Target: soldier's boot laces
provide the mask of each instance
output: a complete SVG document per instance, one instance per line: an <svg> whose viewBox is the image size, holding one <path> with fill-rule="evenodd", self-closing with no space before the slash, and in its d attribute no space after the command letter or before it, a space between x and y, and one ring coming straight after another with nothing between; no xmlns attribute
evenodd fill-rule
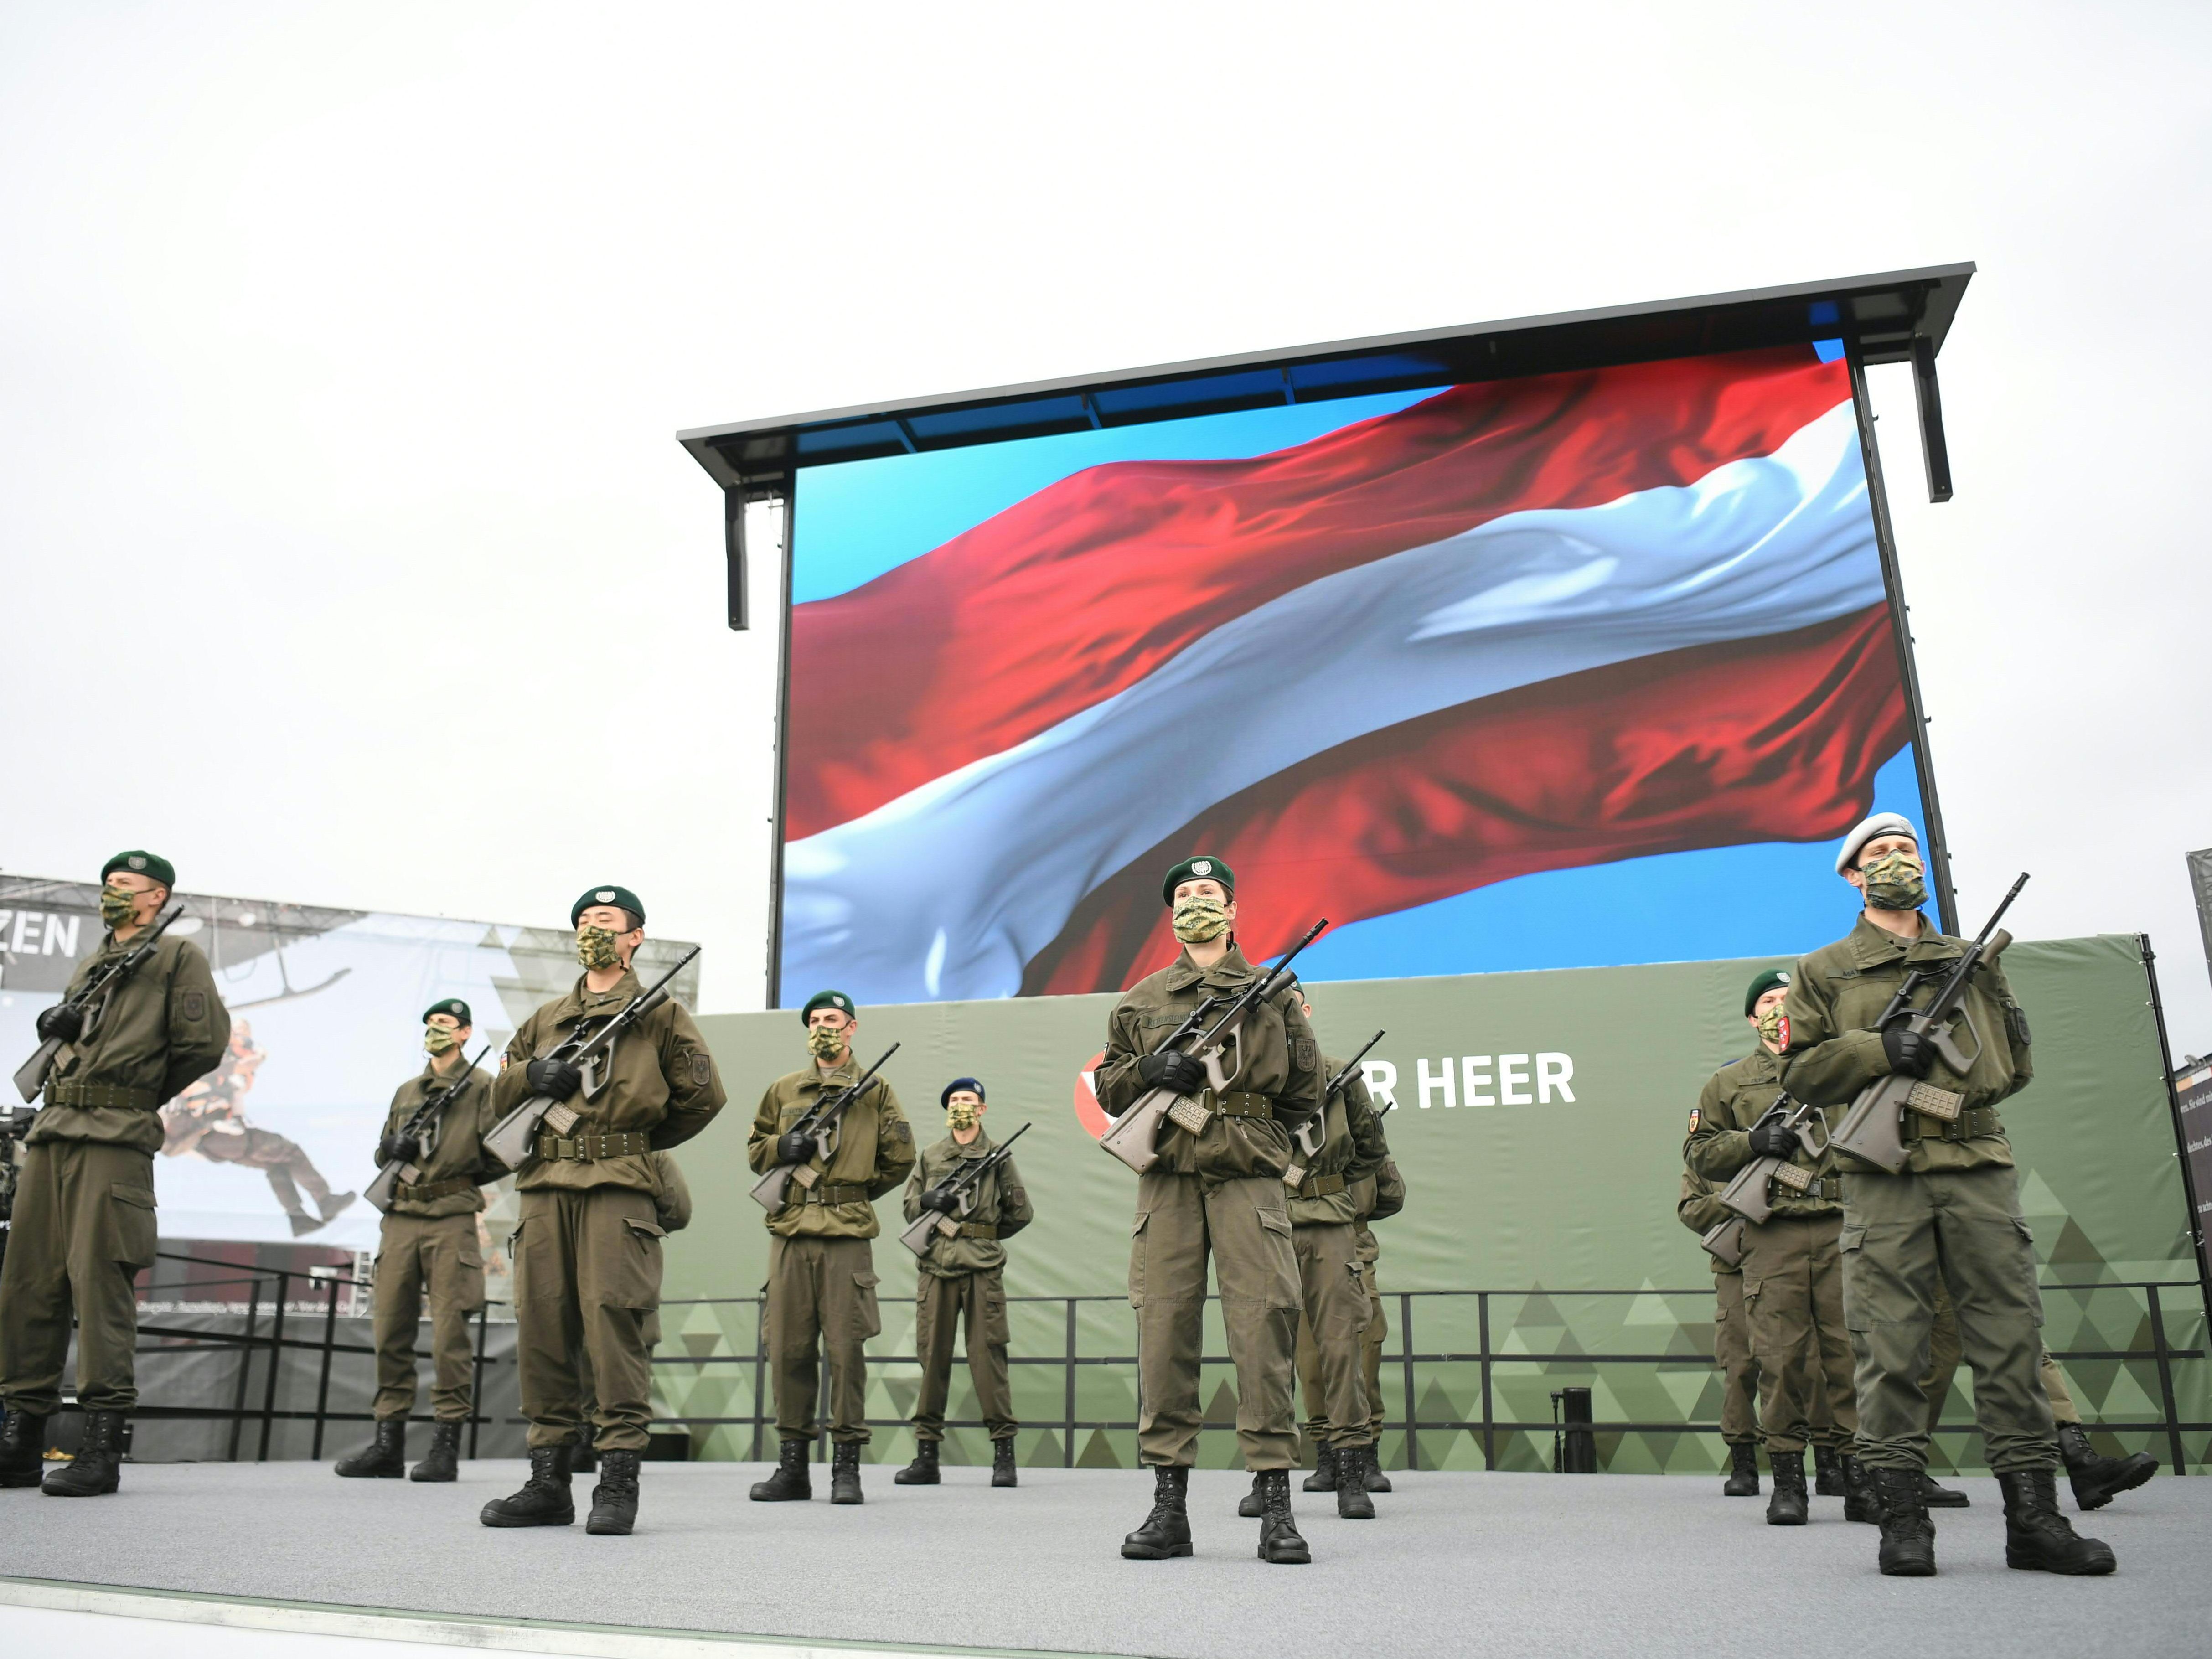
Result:
<svg viewBox="0 0 2212 1659"><path fill-rule="evenodd" d="M1724 1496L1759 1496L1761 1492L1755 1444L1739 1442L1730 1445L1730 1473L1723 1486Z"/></svg>
<svg viewBox="0 0 2212 1659"><path fill-rule="evenodd" d="M1259 1478L1263 1509L1257 1553L1260 1559L1273 1565L1310 1565L1310 1549L1296 1526L1291 1509L1288 1469L1262 1471Z"/></svg>
<svg viewBox="0 0 2212 1659"><path fill-rule="evenodd" d="M88 1413L82 1444L74 1461L57 1467L41 1483L44 1494L62 1497L89 1496L112 1493L118 1490L125 1414L115 1411L94 1411Z"/></svg>
<svg viewBox="0 0 2212 1659"><path fill-rule="evenodd" d="M1936 1572L1934 1548L1935 1528L1921 1494L1922 1474L1917 1470L1876 1468L1868 1469L1880 1514L1879 1566L1883 1576L1933 1577Z"/></svg>
<svg viewBox="0 0 2212 1659"><path fill-rule="evenodd" d="M564 1526L574 1522L574 1514L570 1486L572 1445L567 1443L531 1449L531 1474L524 1486L510 1497L489 1502L479 1514L482 1524L492 1527Z"/></svg>
<svg viewBox="0 0 2212 1659"><path fill-rule="evenodd" d="M15 1410L7 1413L4 1425L0 1425L0 1488L36 1486L42 1479L47 1418Z"/></svg>
<svg viewBox="0 0 2212 1659"><path fill-rule="evenodd" d="M2084 1513L2102 1507L2118 1493L2142 1486L2160 1471L2160 1460L2142 1451L2121 1458L2107 1458L2096 1453L2081 1424L2060 1425L2057 1441L2077 1505Z"/></svg>
<svg viewBox="0 0 2212 1659"><path fill-rule="evenodd" d="M1339 1475L1337 1452L1334 1446L1324 1444L1317 1449L1315 1471L1303 1481L1303 1490L1309 1492L1333 1492L1338 1489Z"/></svg>
<svg viewBox="0 0 2212 1659"><path fill-rule="evenodd" d="M1014 1440L1010 1437L994 1440L993 1447L993 1470L990 1485L995 1488L1011 1488L1018 1486L1018 1481L1016 1468Z"/></svg>
<svg viewBox="0 0 2212 1659"><path fill-rule="evenodd" d="M1121 1548L1121 1557L1133 1559L1161 1559L1193 1555L1193 1547L1187 1511L1188 1468L1158 1465L1155 1468L1155 1496L1152 1509L1139 1528L1124 1537Z"/></svg>
<svg viewBox="0 0 2212 1659"><path fill-rule="evenodd" d="M1867 1469L1856 1457L1845 1453L1839 1459L1844 1499L1844 1515L1846 1521L1877 1524L1881 1519L1879 1503Z"/></svg>
<svg viewBox="0 0 2212 1659"><path fill-rule="evenodd" d="M1971 1508L1971 1498L1964 1492L1941 1486L1923 1472L1920 1477L1921 1499L1927 1508Z"/></svg>
<svg viewBox="0 0 2212 1659"><path fill-rule="evenodd" d="M371 1443L360 1450L336 1462L334 1473L343 1478L403 1478L407 1473L405 1460L405 1418L392 1417L375 1420Z"/></svg>
<svg viewBox="0 0 2212 1659"><path fill-rule="evenodd" d="M834 1504L859 1504L864 1502L859 1464L860 1444L854 1442L840 1442L833 1445L833 1455L830 1502Z"/></svg>
<svg viewBox="0 0 2212 1659"><path fill-rule="evenodd" d="M433 1424L430 1446L423 1457L409 1473L409 1480L417 1482L453 1482L458 1479L459 1445L461 1425L460 1422L441 1420Z"/></svg>
<svg viewBox="0 0 2212 1659"><path fill-rule="evenodd" d="M1376 1519L1376 1510L1364 1482L1364 1470L1375 1454L1371 1446L1339 1448L1339 1479L1336 1493L1338 1517L1348 1519Z"/></svg>
<svg viewBox="0 0 2212 1659"><path fill-rule="evenodd" d="M1255 1474L1250 1489L1239 1501L1237 1512L1241 1518L1258 1519L1264 1510L1261 1475Z"/></svg>
<svg viewBox="0 0 2212 1659"><path fill-rule="evenodd" d="M1365 1462L1364 1471L1365 1490L1371 1493L1378 1492L1388 1493L1394 1490L1391 1481L1381 1467L1379 1462L1379 1440L1370 1443L1370 1455Z"/></svg>
<svg viewBox="0 0 2212 1659"><path fill-rule="evenodd" d="M1812 1491L1815 1496L1847 1496L1841 1468L1841 1461L1836 1448L1822 1445L1813 1448L1814 1475Z"/></svg>
<svg viewBox="0 0 2212 1659"><path fill-rule="evenodd" d="M938 1485L941 1482L939 1442L932 1440L918 1440L913 1462L894 1474L894 1483L897 1485Z"/></svg>
<svg viewBox="0 0 2212 1659"><path fill-rule="evenodd" d="M632 1532L639 1502L640 1452L634 1449L613 1449L604 1453L600 1460L599 1480L593 1488L586 1530L589 1534L628 1535Z"/></svg>
<svg viewBox="0 0 2212 1659"><path fill-rule="evenodd" d="M1803 1526L1808 1522L1808 1504L1802 1451L1782 1452L1769 1449L1769 1462L1773 1474L1773 1492L1765 1516L1768 1524L1778 1526Z"/></svg>
<svg viewBox="0 0 2212 1659"><path fill-rule="evenodd" d="M2103 1541L2079 1536L2057 1507L2056 1473L2047 1468L2001 1473L1997 1477L2003 1499L2006 1529L2006 1561L2008 1567L2086 1576L2109 1574L2116 1569L2116 1557Z"/></svg>
<svg viewBox="0 0 2212 1659"><path fill-rule="evenodd" d="M753 1484L749 1492L752 1501L775 1502L807 1500L811 1497L809 1468L810 1441L786 1437L780 1442L778 1465L774 1474L766 1480Z"/></svg>

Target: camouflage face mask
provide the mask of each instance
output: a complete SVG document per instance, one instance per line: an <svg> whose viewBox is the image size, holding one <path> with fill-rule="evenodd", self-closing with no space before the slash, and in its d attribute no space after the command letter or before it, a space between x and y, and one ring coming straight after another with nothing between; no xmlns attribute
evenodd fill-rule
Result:
<svg viewBox="0 0 2212 1659"><path fill-rule="evenodd" d="M1917 909L1929 897L1923 881L1923 865L1917 854L1899 848L1879 856L1861 867L1867 903L1876 908L1898 911Z"/></svg>
<svg viewBox="0 0 2212 1659"><path fill-rule="evenodd" d="M948 1103L945 1113L948 1127L956 1132L963 1132L976 1126L979 1121L978 1110L975 1103L963 1100L954 1100Z"/></svg>
<svg viewBox="0 0 2212 1659"><path fill-rule="evenodd" d="M1219 936L1230 925L1226 905L1221 900L1207 896L1195 896L1176 900L1170 923L1176 939L1187 944L1209 941Z"/></svg>
<svg viewBox="0 0 2212 1659"><path fill-rule="evenodd" d="M103 925L111 931L129 923L135 915L137 895L110 885L103 885L99 896L100 911Z"/></svg>
<svg viewBox="0 0 2212 1659"><path fill-rule="evenodd" d="M817 1025L809 1028L806 1041L810 1053L817 1059L825 1060L833 1060L846 1045L842 1030L826 1026Z"/></svg>
<svg viewBox="0 0 2212 1659"><path fill-rule="evenodd" d="M1781 1040L1781 1030L1784 1016L1784 1005L1778 1003L1759 1012L1756 1017L1757 1028L1760 1038L1765 1043L1779 1046Z"/></svg>
<svg viewBox="0 0 2212 1659"><path fill-rule="evenodd" d="M590 924L583 924L576 930L576 957L586 969L605 969L616 965L620 959L616 945L617 935L604 928Z"/></svg>
<svg viewBox="0 0 2212 1659"><path fill-rule="evenodd" d="M428 1025L425 1030L423 1046L426 1051L433 1056L441 1055L454 1048L459 1040L455 1030L435 1025Z"/></svg>

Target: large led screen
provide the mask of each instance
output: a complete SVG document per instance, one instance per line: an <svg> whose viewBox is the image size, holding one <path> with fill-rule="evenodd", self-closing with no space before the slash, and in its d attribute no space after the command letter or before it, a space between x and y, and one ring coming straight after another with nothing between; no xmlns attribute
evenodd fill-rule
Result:
<svg viewBox="0 0 2212 1659"><path fill-rule="evenodd" d="M783 772L780 1001L794 1004L824 985L883 1003L1118 989L1173 959L1159 877L1178 858L1206 851L1234 866L1247 954L1276 953L1322 915L1334 925L1301 961L1310 978L1369 978L1799 952L1835 933L1834 838L1870 809L1921 813L1915 757L1846 366L1830 343L1219 414L806 469L797 487Z"/></svg>

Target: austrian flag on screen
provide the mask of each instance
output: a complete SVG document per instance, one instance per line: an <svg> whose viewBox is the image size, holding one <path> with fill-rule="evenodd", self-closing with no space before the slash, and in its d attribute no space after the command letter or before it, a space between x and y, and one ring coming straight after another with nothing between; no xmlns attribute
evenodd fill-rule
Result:
<svg viewBox="0 0 2212 1659"><path fill-rule="evenodd" d="M1255 959L1281 951L1320 915L1336 924L1306 958L1310 977L1360 977L1802 950L1841 930L1827 842L1877 804L1918 811L1911 738L1847 370L1835 352L1797 346L1190 419L824 467L803 474L797 509L783 823L782 995L792 1001L829 982L872 1002L1115 990L1173 960L1159 875L1188 853L1215 854L1237 872L1240 943ZM1694 932L1722 904L1746 914L1719 938Z"/></svg>

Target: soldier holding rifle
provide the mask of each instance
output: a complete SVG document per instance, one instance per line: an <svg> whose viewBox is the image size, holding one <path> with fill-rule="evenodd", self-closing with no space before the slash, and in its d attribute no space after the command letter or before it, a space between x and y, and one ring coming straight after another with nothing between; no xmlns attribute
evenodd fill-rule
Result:
<svg viewBox="0 0 2212 1659"><path fill-rule="evenodd" d="M644 939L645 907L632 890L613 884L586 890L571 908L581 975L572 990L530 1015L510 1042L492 1091L500 1119L483 1143L500 1161L519 1169L520 1218L513 1243L521 1407L530 1423L531 1479L516 1494L485 1505L480 1518L487 1527L568 1525L574 1519L569 1489L574 1448L595 1428L600 1474L586 1528L592 1534L629 1534L638 1507L638 1470L650 1414L650 1329L660 1296L662 1226L655 1207L659 1180L650 1154L683 1143L703 1130L726 1103L714 1063L690 1013L666 994L674 969L647 990L630 965ZM587 1352L598 1402L586 1425L575 1350Z"/></svg>
<svg viewBox="0 0 2212 1659"><path fill-rule="evenodd" d="M62 1001L38 1016L41 1049L15 1076L24 1099L45 1098L27 1137L0 1285L0 1401L7 1411L0 1437L0 1487L39 1486L47 1419L60 1408L59 1386L75 1310L77 1329L77 1401L88 1414L81 1452L42 1482L48 1496L100 1495L118 1490L124 1419L135 1403L136 1274L155 1261L157 1231L153 1158L164 1142L159 1107L218 1063L228 1044L231 1022L199 947L165 931L182 907L157 921L174 885L170 861L137 849L115 855L103 866L100 907L106 937L77 968Z"/></svg>
<svg viewBox="0 0 2212 1659"><path fill-rule="evenodd" d="M1379 1245L1370 1224L1401 1213L1407 1199L1407 1187L1395 1159L1388 1157L1375 1175L1351 1183L1355 1214L1355 1251L1369 1307L1368 1321L1361 1340L1363 1388L1369 1408L1369 1439L1371 1453L1379 1453L1385 1418L1380 1364L1389 1327L1384 1298L1378 1283ZM1364 1485L1369 1492L1390 1492L1394 1487L1374 1454L1364 1461ZM1307 1375L1303 1334L1300 1352L1301 1376ZM1378 1127L1387 1107L1375 1113Z"/></svg>
<svg viewBox="0 0 2212 1659"><path fill-rule="evenodd" d="M779 1438L779 1468L750 1491L755 1502L810 1499L809 1449L817 1432L817 1343L827 1352L832 1456L831 1502L863 1503L859 1467L860 1448L868 1443L865 1342L881 1329L871 1242L879 1230L873 1201L903 1181L915 1161L912 1132L888 1081L860 1073L851 1047L858 1025L856 1008L845 993L826 989L810 998L801 1011L811 1062L769 1085L756 1113L747 1149L751 1167L767 1176L754 1195L770 1207L765 1222L771 1235L764 1315Z"/></svg>
<svg viewBox="0 0 2212 1659"><path fill-rule="evenodd" d="M479 1184L504 1172L483 1151L482 1138L496 1122L491 1079L466 1057L473 1017L466 1001L448 998L425 1010L422 1046L428 1057L422 1071L400 1085L392 1099L376 1153L380 1170L368 1195L384 1213L375 1268L374 1322L379 1387L373 1407L373 1440L368 1447L336 1462L335 1474L346 1478L398 1478L405 1474L405 1429L417 1392L416 1341L426 1291L431 1316L434 1378L431 1398L434 1422L430 1450L410 1474L416 1482L448 1482L457 1480L459 1433L471 1410L474 1368L467 1322L484 1304L483 1266L476 1216L485 1207Z"/></svg>
<svg viewBox="0 0 2212 1659"><path fill-rule="evenodd" d="M1186 1493L1202 1417L1198 1389L1208 1259L1215 1262L1230 1352L1237 1373L1239 1447L1262 1497L1260 1559L1284 1565L1310 1560L1290 1509L1289 1472L1297 1461L1292 1389L1300 1279L1282 1176L1291 1161L1291 1131L1321 1109L1323 1077L1318 1044L1283 971L1256 969L1235 945L1235 876L1218 858L1187 858L1167 872L1162 891L1183 951L1176 963L1132 987L1111 1013L1105 1056L1095 1074L1098 1099L1108 1114L1140 1124L1161 1097L1173 1102L1153 1144L1129 1162L1140 1168L1128 1287L1137 1321L1141 1396L1139 1456L1157 1474L1154 1508L1121 1547L1124 1557L1151 1560L1192 1554ZM1238 1018L1232 1045L1217 1026L1200 1010L1217 1007Z"/></svg>
<svg viewBox="0 0 2212 1659"><path fill-rule="evenodd" d="M1758 1416L1759 1366L1753 1358L1744 1312L1741 1256L1730 1251L1729 1259L1708 1252L1716 1291L1715 1360L1722 1373L1721 1432L1729 1451L1730 1470L1723 1487L1725 1497L1760 1495L1756 1450L1761 1437ZM1713 1183L1686 1166L1678 1196L1677 1218L1702 1237L1717 1227L1741 1219L1722 1204ZM1699 1121L1694 1110L1691 1121L1693 1131Z"/></svg>
<svg viewBox="0 0 2212 1659"><path fill-rule="evenodd" d="M2021 1211L2013 1157L1996 1107L2031 1080L2030 1028L1997 960L2007 937L1990 927L1972 942L1941 934L1919 912L1927 897L1917 831L1899 814L1883 812L1862 822L1842 842L1836 869L1863 893L1865 910L1849 936L1802 959L1784 1004L1783 1085L1797 1100L1827 1108L1835 1149L1846 1155L1840 1243L1845 1314L1855 1348L1861 1445L1881 1510L1881 1571L1894 1577L1935 1573L1934 1531L1921 1489L1929 1445L1927 1403L1923 1395L1938 1275L1949 1284L1990 1464L2004 1495L2007 1565L2079 1575L2112 1572L2115 1557L2102 1541L2078 1537L2056 1507L2057 1447L2051 1406L2038 1380L2042 1316L2030 1234Z"/></svg>

